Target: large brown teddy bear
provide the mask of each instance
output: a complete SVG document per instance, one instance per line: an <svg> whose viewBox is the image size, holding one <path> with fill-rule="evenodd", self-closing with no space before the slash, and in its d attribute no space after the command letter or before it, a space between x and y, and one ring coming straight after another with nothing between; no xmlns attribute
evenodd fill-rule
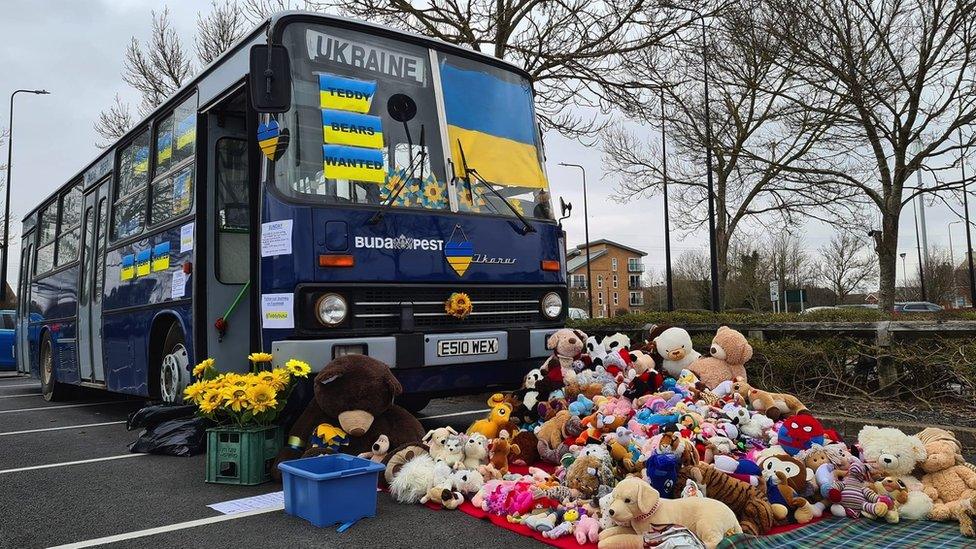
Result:
<svg viewBox="0 0 976 549"><path fill-rule="evenodd" d="M394 398L402 392L402 387L386 365L375 359L362 355L346 355L332 361L321 370L314 379L314 397L288 433L285 446L277 456L273 473L279 479L277 464L283 461L323 453L323 449L307 448L309 439L319 425L325 423L342 429L348 436L348 445L341 447L341 452L354 455L369 451L380 435L387 435L390 448L397 449L402 445L421 440L425 432L419 421L406 410L394 404Z"/></svg>
<svg viewBox="0 0 976 549"><path fill-rule="evenodd" d="M974 517L976 517L976 467L965 462L961 454L961 445L952 432L937 428L926 428L917 435L926 448L927 458L919 465L925 473L921 479L923 490L932 500L934 505L928 515L929 520L944 521L959 521L962 535L974 537Z"/></svg>
<svg viewBox="0 0 976 549"><path fill-rule="evenodd" d="M712 341L710 349L710 356L699 358L688 367L711 391L724 381L731 381L738 377L746 381L745 363L752 358L753 349L743 334L726 326L722 326L718 330Z"/></svg>

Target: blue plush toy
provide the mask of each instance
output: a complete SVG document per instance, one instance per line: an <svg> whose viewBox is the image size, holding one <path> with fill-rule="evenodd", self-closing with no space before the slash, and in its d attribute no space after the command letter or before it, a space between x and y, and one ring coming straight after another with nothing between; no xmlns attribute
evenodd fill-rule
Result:
<svg viewBox="0 0 976 549"><path fill-rule="evenodd" d="M661 496L672 500L674 496L674 489L677 481L678 471L678 457L670 453L656 453L647 460L645 465L646 475L650 484L659 492Z"/></svg>
<svg viewBox="0 0 976 549"><path fill-rule="evenodd" d="M576 401L572 402L569 406L570 413L578 417L582 417L590 414L594 405L593 401L582 394L579 394Z"/></svg>
<svg viewBox="0 0 976 549"><path fill-rule="evenodd" d="M678 414L656 414L651 409L643 408L636 414L635 418L637 422L643 425L671 425L677 423L679 416Z"/></svg>

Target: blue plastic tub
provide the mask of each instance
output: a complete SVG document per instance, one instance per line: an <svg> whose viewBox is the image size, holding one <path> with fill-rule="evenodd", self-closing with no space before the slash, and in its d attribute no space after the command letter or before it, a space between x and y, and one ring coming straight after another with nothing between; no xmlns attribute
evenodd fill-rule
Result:
<svg viewBox="0 0 976 549"><path fill-rule="evenodd" d="M378 473L385 469L383 465L369 460L346 454L333 454L282 462L278 466L282 474L285 508L286 513L306 519L316 526L323 527L354 522L363 518L376 516L376 509Z"/></svg>

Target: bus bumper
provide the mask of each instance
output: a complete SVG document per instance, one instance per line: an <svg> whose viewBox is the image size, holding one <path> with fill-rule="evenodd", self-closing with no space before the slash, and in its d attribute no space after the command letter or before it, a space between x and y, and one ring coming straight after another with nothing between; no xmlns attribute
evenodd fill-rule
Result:
<svg viewBox="0 0 976 549"><path fill-rule="evenodd" d="M272 346L275 367L293 358L308 362L316 371L335 358L347 354L365 354L391 366L407 393L442 393L518 383L527 370L538 367L549 354L546 344L547 338L559 328L554 327L542 329L516 329L461 333L411 334L355 338L273 341ZM455 354L466 351L471 352L480 350L479 354Z"/></svg>

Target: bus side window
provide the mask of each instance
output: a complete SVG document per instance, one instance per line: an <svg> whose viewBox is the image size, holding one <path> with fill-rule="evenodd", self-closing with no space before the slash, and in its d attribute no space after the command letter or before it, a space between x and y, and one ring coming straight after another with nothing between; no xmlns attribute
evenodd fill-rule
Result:
<svg viewBox="0 0 976 549"><path fill-rule="evenodd" d="M91 298L94 303L99 303L101 299L105 272L102 256L104 255L106 235L107 198L102 198L99 200L96 224L95 251L94 255L93 266L95 274L95 281Z"/></svg>
<svg viewBox="0 0 976 549"><path fill-rule="evenodd" d="M217 239L217 277L220 282L227 284L243 284L249 279L249 238L248 233L250 219L247 171L247 151L246 140L224 137L217 141L215 147L216 211Z"/></svg>
<svg viewBox="0 0 976 549"><path fill-rule="evenodd" d="M193 160L195 147L196 111L196 95L193 95L177 107L157 124L155 140L155 165L150 196L151 203L149 225L154 226L189 212L192 206L193 190Z"/></svg>

